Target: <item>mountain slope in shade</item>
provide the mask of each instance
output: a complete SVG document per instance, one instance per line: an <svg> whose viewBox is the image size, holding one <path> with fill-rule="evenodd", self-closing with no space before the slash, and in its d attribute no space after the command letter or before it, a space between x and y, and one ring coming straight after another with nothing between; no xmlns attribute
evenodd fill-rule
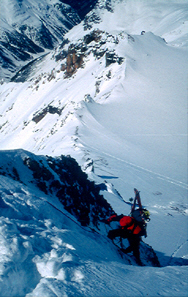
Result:
<svg viewBox="0 0 188 297"><path fill-rule="evenodd" d="M84 19L85 15L96 5L97 1L98 0L86 0L88 1L82 0L61 0L59 1L65 3L69 5L75 10L76 10L76 11L81 19Z"/></svg>
<svg viewBox="0 0 188 297"><path fill-rule="evenodd" d="M39 56L42 52L52 50L58 43L62 41L65 33L75 25L79 23L80 19L77 13L70 6L59 1L26 1L10 0L6 1L2 0L0 6L1 10L0 21L1 25L0 44L0 60L2 69L1 78L10 78L13 73L28 61L32 60L38 54Z"/></svg>

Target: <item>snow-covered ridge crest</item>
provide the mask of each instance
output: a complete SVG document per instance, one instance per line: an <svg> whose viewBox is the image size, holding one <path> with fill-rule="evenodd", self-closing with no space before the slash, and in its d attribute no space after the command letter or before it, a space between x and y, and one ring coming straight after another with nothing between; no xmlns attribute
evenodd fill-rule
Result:
<svg viewBox="0 0 188 297"><path fill-rule="evenodd" d="M64 138L66 145L76 149L82 149L79 138L79 132L85 124L83 116L91 104L82 106L80 102L85 101L88 96L93 99L93 108L111 102L116 102L125 96L132 97L139 85L143 90L142 81L144 85L144 89L148 91L139 104L149 96L151 101L153 97L149 83L156 84L159 89L159 108L162 113L168 113L174 111L168 105L169 91L175 105L177 89L173 83L174 92L172 86L168 86L167 76L163 73L165 69L167 75L171 62L169 53L173 54L175 60L174 69L177 76L176 83L181 86L182 102L177 104L184 106L184 91L185 79L182 70L185 65L183 56L179 50L177 58L174 51L166 44L165 40L149 32L138 36L132 36L124 31L114 35L101 30L82 31L82 36L72 38L75 33L74 28L66 37L65 41L55 52L32 64L30 68L26 67L15 77L15 81L29 80L26 90L22 84L12 85L12 91L6 83L2 87L2 104L1 131L4 136L4 144L10 148L17 148L21 146L28 150L32 149L48 154L49 146L51 154L60 154L64 146L60 139ZM164 135L170 135L170 123L172 119L164 116ZM126 79L134 74L136 70L139 74L138 83L134 78L135 86L133 93L130 87L133 82ZM146 129L152 132L157 124L157 119L154 108L152 112L156 120L149 124ZM164 99L162 100L160 88L166 82L168 96L163 92ZM175 130L180 126L181 134L185 133L183 126L178 120L178 125ZM23 118L18 119L16 113L22 113ZM25 99L29 104L29 109L25 109ZM119 127L124 126L124 120L119 123ZM16 127L12 129L14 120L17 122ZM13 89L18 93L18 99L14 94ZM70 139L67 130L72 131ZM161 65L166 65L162 73ZM149 115L151 115L151 109L147 107ZM124 94L125 86L127 84L126 91ZM129 101L124 101L125 106ZM163 104L167 104L164 110ZM129 95L129 88L132 95ZM81 84L85 85L84 89Z"/></svg>
<svg viewBox="0 0 188 297"><path fill-rule="evenodd" d="M121 1L112 0L110 1L98 1L97 7L87 15L84 21L84 25L85 29L98 28L106 28L107 31L111 33L124 29L130 34L139 34L143 31L150 31L157 35L161 36L163 38L170 44L174 46L187 46L188 18L188 10L186 1L182 0L163 1L141 0L119 0Z"/></svg>
<svg viewBox="0 0 188 297"><path fill-rule="evenodd" d="M35 135L42 129L37 127L44 125L44 121L48 119L49 115L53 115L55 122L51 122L51 135L55 135L62 128L65 132L65 127L71 118L75 118L74 124L82 119L77 110L84 108L80 102L91 102L100 99L100 103L107 98L117 81L116 74L121 76L121 71L124 71L126 57L124 57L123 45L134 43L134 38L124 32L116 36L100 30L94 30L90 32L86 32L82 38L73 43L67 39L63 43L55 52L39 60L39 59L25 67L12 79L16 82L28 80L27 90L30 109L26 111L21 98L21 90L23 85L11 85L17 88L21 101L15 98L11 105L13 107L4 110L5 117L2 117L1 132L7 133L11 120L9 116L13 111L18 113L22 111L27 113L24 117L23 122L19 127L20 132L25 134L21 139L25 142L29 135L26 131L29 127L33 126ZM84 70L87 76L87 71L91 71L91 81L92 87L81 90L80 79L83 80L85 79L80 77L84 74ZM66 93L67 87L72 90L71 83L76 79L79 90L77 94L70 96ZM44 143L44 139L49 137L49 126L47 135L43 134L42 139L40 136L40 146ZM52 84L57 91L57 95L52 97L50 96ZM12 94L7 84L8 90L1 94L5 98ZM59 96L62 92L66 95L62 101ZM110 90L105 91L109 85ZM7 114L9 119L5 119ZM20 147L20 136L18 136L19 140ZM43 69L41 74L41 65ZM78 129L75 125L75 131ZM4 86L6 90L6 83ZM22 132L20 129L22 125Z"/></svg>

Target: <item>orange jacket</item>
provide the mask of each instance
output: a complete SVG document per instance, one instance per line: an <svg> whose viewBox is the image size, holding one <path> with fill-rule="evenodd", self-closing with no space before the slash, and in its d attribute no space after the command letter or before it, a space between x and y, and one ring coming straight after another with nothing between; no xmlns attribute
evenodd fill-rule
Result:
<svg viewBox="0 0 188 297"><path fill-rule="evenodd" d="M119 223L122 229L126 229L125 228L133 233L133 234L138 235L139 235L139 234L142 230L140 226L138 225L133 217L120 215L121 216L113 215L106 221L110 223L112 221L119 221Z"/></svg>

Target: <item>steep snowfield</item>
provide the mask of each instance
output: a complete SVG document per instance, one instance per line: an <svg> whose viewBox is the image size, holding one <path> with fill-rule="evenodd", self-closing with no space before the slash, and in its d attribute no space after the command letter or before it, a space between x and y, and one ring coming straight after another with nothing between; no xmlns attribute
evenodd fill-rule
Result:
<svg viewBox="0 0 188 297"><path fill-rule="evenodd" d="M50 290L55 291L58 296L65 295L81 295L88 296L87 294L96 296L100 287L105 289L105 294L109 295L111 289L119 295L121 289L115 287L115 279L111 285L107 286L109 279L106 274L110 263L111 267L112 280L114 275L113 269L119 274L118 270L125 264L136 266L135 260L125 254L123 258L118 253L116 248L106 236L107 232L101 222L101 230L97 229L91 216L90 227L83 227L74 216L67 212L54 195L58 191L57 183L60 179L67 187L66 195L69 208L74 209L74 204L69 200L68 193L72 181L71 189L74 189L74 196L76 196L75 186L80 190L84 186L88 188L88 199L94 189L88 181L86 186L81 184L84 173L80 176L75 174L76 170L75 164L68 158L62 163L60 158L56 159L51 158L47 161L45 157L36 156L26 151L20 150L1 151L0 155L1 169L0 191L1 221L0 225L2 249L0 253L1 265L1 277L0 296L35 296L40 295L51 296ZM156 266L151 260L153 256L148 246L142 244L141 258L148 267ZM100 207L103 207L102 217L106 217L109 207L99 196L97 205L90 204L93 211L100 212ZM99 276L98 269L104 270L104 281L97 286ZM181 259L175 258L180 261L182 266L188 263ZM49 191L52 180L53 180L53 191ZM78 204L78 198L70 197ZM123 285L122 275L120 275L120 281ZM74 172L74 181L70 174ZM44 188L48 195L43 192ZM92 279L90 273L94 274ZM148 256L144 257L147 251ZM116 264L121 266L116 268ZM46 167L40 166L46 164ZM45 182L47 187L43 186Z"/></svg>
<svg viewBox="0 0 188 297"><path fill-rule="evenodd" d="M183 265L183 261L176 255L174 264L169 257L167 266L161 268L147 267L140 267L130 264L126 258L122 259L116 249L108 239L98 234L93 233L90 229L82 228L76 224L67 215L61 204L51 199L40 192L29 188L7 177L1 176L0 182L1 190L1 214L0 227L1 249L0 253L1 265L1 279L0 292L1 296L148 296L155 296L159 295L164 296L187 296L187 266L178 266ZM55 205L56 209L49 205L48 201ZM181 262L178 264L178 257Z"/></svg>
<svg viewBox="0 0 188 297"><path fill-rule="evenodd" d="M93 27L85 32L83 28L84 22L72 29L66 36L74 46L76 53L80 50L85 36L97 28L101 29L93 41L88 42L82 66L65 79L66 73L61 66L67 62L65 58L55 61L55 57L62 51L68 51L68 44L45 57L33 65L29 71L20 72L23 83L5 83L1 85L0 114L1 149L15 149L22 148L37 154L57 156L69 154L76 159L92 180L106 184L106 191L101 192L117 213L129 214L130 206L124 203L117 192L127 201L133 193L133 188L137 187L141 192L142 203L151 213L151 221L148 225L148 237L144 240L153 247L163 268L129 266L126 259L121 259L116 250L107 239L83 229L46 203L47 197L40 193L36 193L3 175L0 180L2 200L9 201L10 207L15 209L11 217L5 214L1 217L2 231L2 296L10 295L31 296L71 296L187 296L188 284L187 262L188 256L187 218L188 212L187 189L187 120L187 17L188 9L185 1L133 1L112 1L112 12L97 8L88 16L88 24ZM18 216L21 212L20 205L25 205L33 218L21 223L25 229L27 234L20 233ZM91 21L94 13L102 22ZM33 233L27 233L31 224L33 228ZM58 202L54 198L54 204L62 209ZM14 279L18 284L15 288ZM29 286L24 286L27 281ZM141 35L141 31L147 32Z"/></svg>

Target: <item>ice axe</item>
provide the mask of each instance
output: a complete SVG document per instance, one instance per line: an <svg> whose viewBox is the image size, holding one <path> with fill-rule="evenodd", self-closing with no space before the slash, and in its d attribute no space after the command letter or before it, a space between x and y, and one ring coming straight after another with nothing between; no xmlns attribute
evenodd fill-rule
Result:
<svg viewBox="0 0 188 297"><path fill-rule="evenodd" d="M129 198L130 203L131 201L131 211L133 207L133 203L134 199L131 197L132 198Z"/></svg>

